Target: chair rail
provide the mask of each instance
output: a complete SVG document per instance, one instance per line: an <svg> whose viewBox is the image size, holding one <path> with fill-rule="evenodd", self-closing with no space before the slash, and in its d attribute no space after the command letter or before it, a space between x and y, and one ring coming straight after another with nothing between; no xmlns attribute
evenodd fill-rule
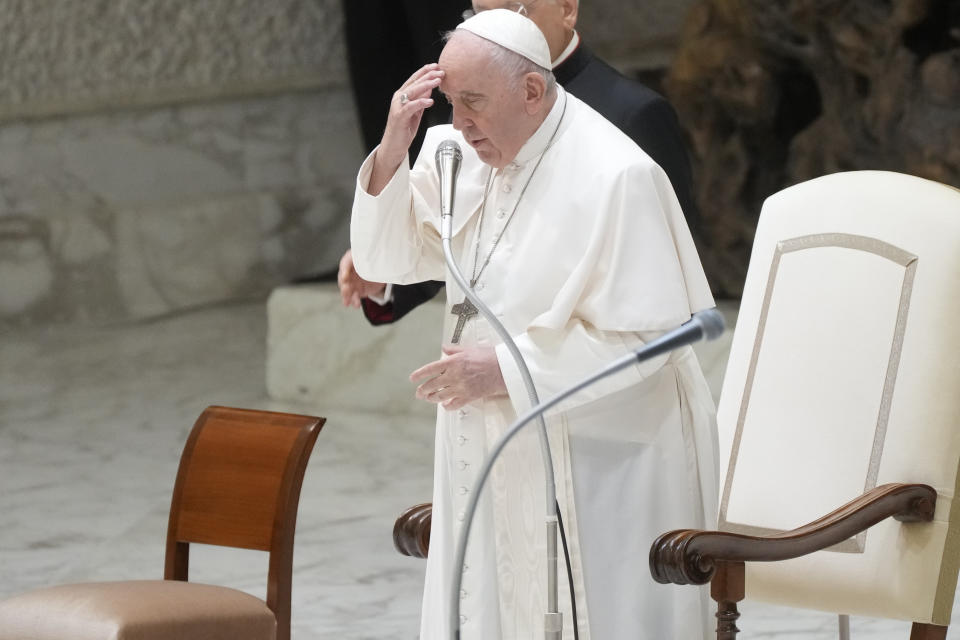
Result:
<svg viewBox="0 0 960 640"><path fill-rule="evenodd" d="M819 519L793 530L768 536L756 536L716 531L692 530L675 530L662 535L652 544L649 557L650 571L655 581L664 584L705 584L711 581L718 562L778 561L800 557L840 543L891 516L902 522L929 522L933 518L936 501L936 491L928 485L892 483L879 486Z"/></svg>

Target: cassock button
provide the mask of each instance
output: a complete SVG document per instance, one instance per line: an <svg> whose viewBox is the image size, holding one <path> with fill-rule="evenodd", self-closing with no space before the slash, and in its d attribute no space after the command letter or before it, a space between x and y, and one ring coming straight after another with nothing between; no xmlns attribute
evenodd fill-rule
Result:
<svg viewBox="0 0 960 640"><path fill-rule="evenodd" d="M462 615L460 617L460 623L461 625L466 623L467 620L466 616Z"/></svg>
<svg viewBox="0 0 960 640"><path fill-rule="evenodd" d="M465 513L462 511L458 513L457 518L458 521L463 522L465 518Z"/></svg>
<svg viewBox="0 0 960 640"><path fill-rule="evenodd" d="M465 470L468 465L467 461L461 460L459 461L458 462L458 466L460 470Z"/></svg>
<svg viewBox="0 0 960 640"><path fill-rule="evenodd" d="M485 287L485 283L483 282L481 282L476 285L476 290L483 290Z"/></svg>
<svg viewBox="0 0 960 640"><path fill-rule="evenodd" d="M467 487L466 486L463 486L459 487L459 493L462 495L466 495L469 491Z"/></svg>
<svg viewBox="0 0 960 640"><path fill-rule="evenodd" d="M465 590L461 589L460 592L460 599L462 600L466 598L468 594L467 593Z"/></svg>
<svg viewBox="0 0 960 640"><path fill-rule="evenodd" d="M457 439L458 443L462 446L469 439L462 435L459 435Z"/></svg>
<svg viewBox="0 0 960 640"><path fill-rule="evenodd" d="M467 416L469 414L468 413L466 410L462 409L459 410L458 411L458 416L462 418Z"/></svg>
<svg viewBox="0 0 960 640"><path fill-rule="evenodd" d="M506 210L502 208L500 209L499 209L497 213L497 217L501 219L506 215Z"/></svg>
<svg viewBox="0 0 960 640"><path fill-rule="evenodd" d="M504 183L502 189L504 193L509 193L512 191L512 187L509 183Z"/></svg>

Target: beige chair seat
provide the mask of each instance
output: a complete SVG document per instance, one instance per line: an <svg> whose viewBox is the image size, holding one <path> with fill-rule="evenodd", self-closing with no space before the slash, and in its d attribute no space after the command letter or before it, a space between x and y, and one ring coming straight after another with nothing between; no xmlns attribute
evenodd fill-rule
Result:
<svg viewBox="0 0 960 640"><path fill-rule="evenodd" d="M264 601L241 591L224 587L170 580L151 580L60 585L28 592L0 603L0 640L156 640L182 637L209 640L274 640L276 633L276 618Z"/></svg>

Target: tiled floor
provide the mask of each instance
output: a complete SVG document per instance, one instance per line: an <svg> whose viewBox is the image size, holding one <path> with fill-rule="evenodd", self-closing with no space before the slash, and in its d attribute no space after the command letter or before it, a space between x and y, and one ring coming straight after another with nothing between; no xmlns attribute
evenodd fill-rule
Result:
<svg viewBox="0 0 960 640"><path fill-rule="evenodd" d="M289 405L268 400L264 390L265 312L261 302L206 309L150 322L101 328L33 329L0 334L0 598L37 586L74 581L161 577L169 495L182 445L195 417L210 403L314 413L328 418L308 468L301 499L295 561L293 623L296 640L415 639L424 562L399 556L391 546L393 518L407 506L430 498L433 421L424 417L338 411L334 399L326 406ZM836 619L831 615L745 603L741 639L835 639ZM264 554L201 548L192 553L192 579L233 585L262 597L266 566ZM853 638L907 639L909 624L854 618ZM700 354L712 385L719 385L724 359L722 350Z"/></svg>

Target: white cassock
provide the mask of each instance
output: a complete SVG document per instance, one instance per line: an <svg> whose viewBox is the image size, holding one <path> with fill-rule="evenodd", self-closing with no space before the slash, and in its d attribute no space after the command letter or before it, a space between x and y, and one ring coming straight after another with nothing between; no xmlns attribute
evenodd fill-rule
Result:
<svg viewBox="0 0 960 640"><path fill-rule="evenodd" d="M447 313L442 341L449 344L457 318L449 310L464 297L445 267L439 235L439 190L433 156L441 140L455 139L464 151L455 204L452 249L467 280L485 259L496 237L501 237L475 289L516 340L542 399L547 399L639 345L687 321L693 312L715 306L679 205L665 173L635 143L590 108L558 87L558 98L548 117L505 170L492 172L451 125L430 128L413 170L404 162L377 198L366 193L374 156L367 158L359 173L351 231L353 257L359 275L372 281L402 283L442 279L447 281ZM548 424L557 482L557 496L571 551L581 640L693 639L705 636L710 616L706 588L657 585L649 575L648 552L654 537L670 529L703 527L716 521L717 450L713 401L693 351L688 347L626 370L578 394L549 415ZM544 480L535 423L509 444L482 496L467 552L461 596L462 639L528 640L543 637L546 561ZM423 604L421 639L449 638L447 606L455 545L467 499L487 450L529 404L519 371L490 325L478 315L466 323L461 345L494 345L510 396L474 402L458 411L437 410L432 529ZM564 638L573 638L567 582L561 565L561 608L564 613ZM478 225L485 187L492 176L479 238Z"/></svg>

